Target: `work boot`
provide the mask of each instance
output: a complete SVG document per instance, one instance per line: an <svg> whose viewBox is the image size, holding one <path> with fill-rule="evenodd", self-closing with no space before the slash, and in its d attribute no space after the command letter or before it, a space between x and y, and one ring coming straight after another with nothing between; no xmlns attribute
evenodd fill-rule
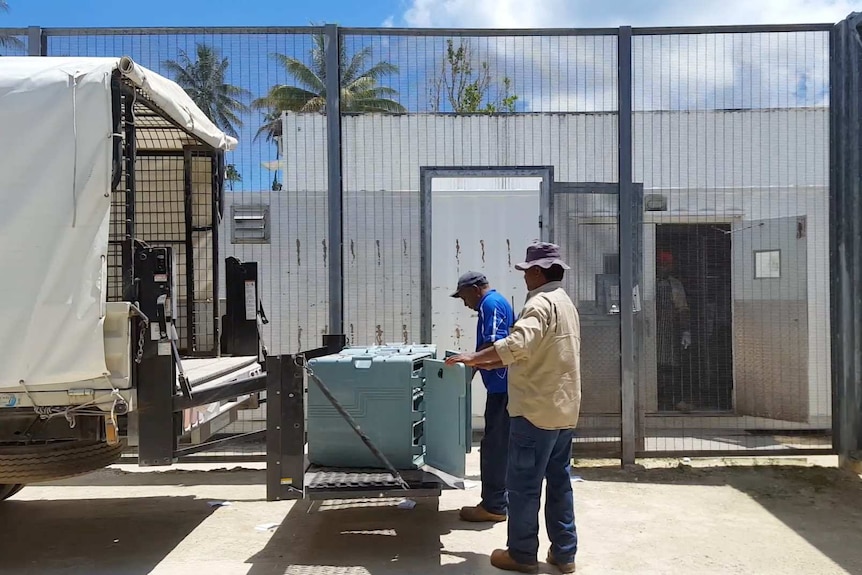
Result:
<svg viewBox="0 0 862 575"><path fill-rule="evenodd" d="M469 522L501 522L506 521L507 517L506 515L492 513L486 510L480 505L461 508L459 516L460 516L461 520Z"/></svg>
<svg viewBox="0 0 862 575"><path fill-rule="evenodd" d="M561 563L556 560L549 551L546 562L551 565L556 567L562 573L567 574L576 573L576 566L574 562L568 563Z"/></svg>
<svg viewBox="0 0 862 575"><path fill-rule="evenodd" d="M491 564L498 569L523 573L532 574L538 573L539 568L538 563L534 564L523 564L516 561L510 556L508 550L497 549L491 553L490 560Z"/></svg>

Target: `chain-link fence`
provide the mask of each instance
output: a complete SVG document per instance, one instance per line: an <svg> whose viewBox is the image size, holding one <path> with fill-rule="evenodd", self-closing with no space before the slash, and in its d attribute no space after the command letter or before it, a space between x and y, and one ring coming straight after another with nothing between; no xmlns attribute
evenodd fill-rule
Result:
<svg viewBox="0 0 862 575"><path fill-rule="evenodd" d="M321 334L342 330L353 344L432 342L444 350L473 347L476 316L448 295L461 271L482 270L518 312L526 294L522 277L513 269L530 241L543 237L561 245L572 268L564 282L581 313L583 402L577 453L619 454L623 448L643 455L828 450L832 447L828 251L828 178L829 32L824 25L762 28L487 31L308 28L221 29L42 30L43 42L50 56L123 56L178 81L222 128L238 135L240 146L226 158L227 198L219 254L260 263L260 296L269 320L262 333L271 354L291 353L319 346ZM241 411L228 430L246 432L265 427L262 409ZM341 85L336 102L326 77L336 62ZM474 420L481 426L483 387L474 385ZM249 216L265 225L258 237L242 226ZM325 113L335 102L341 110L336 119Z"/></svg>

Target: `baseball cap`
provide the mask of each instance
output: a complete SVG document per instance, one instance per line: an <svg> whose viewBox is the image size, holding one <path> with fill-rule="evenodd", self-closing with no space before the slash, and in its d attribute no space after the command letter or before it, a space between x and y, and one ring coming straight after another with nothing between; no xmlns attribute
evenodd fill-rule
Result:
<svg viewBox="0 0 862 575"><path fill-rule="evenodd" d="M487 285L488 283L486 276L480 272L468 271L459 277L456 289L451 295L451 297L455 298L459 297L459 291L464 288L474 286Z"/></svg>

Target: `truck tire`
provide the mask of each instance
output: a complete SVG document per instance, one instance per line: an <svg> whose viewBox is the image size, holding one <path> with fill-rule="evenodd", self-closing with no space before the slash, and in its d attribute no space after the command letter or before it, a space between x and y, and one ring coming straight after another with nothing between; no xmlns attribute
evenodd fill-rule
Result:
<svg viewBox="0 0 862 575"><path fill-rule="evenodd" d="M125 448L122 442L113 446L99 440L83 440L34 445L0 447L0 484L15 485L57 480L87 473L103 468L117 461ZM0 486L0 495L2 495L2 486Z"/></svg>
<svg viewBox="0 0 862 575"><path fill-rule="evenodd" d="M11 484L7 485L0 485L0 502L11 497L20 491L25 485L19 484Z"/></svg>

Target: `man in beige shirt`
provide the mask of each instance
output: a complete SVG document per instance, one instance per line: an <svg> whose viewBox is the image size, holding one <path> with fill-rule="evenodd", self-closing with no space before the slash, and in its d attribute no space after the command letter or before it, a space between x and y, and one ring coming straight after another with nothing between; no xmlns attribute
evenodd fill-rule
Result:
<svg viewBox="0 0 862 575"><path fill-rule="evenodd" d="M499 366L509 366L509 398L510 430L507 486L509 499L508 550L495 550L491 556L491 564L500 569L528 573L538 573L538 518L543 480L547 482L545 510L546 527L552 545L546 560L564 573L574 573L577 541L570 474L571 450L574 429L578 421L581 397L580 370L580 328L578 311L560 284L568 267L561 258L558 245L546 243L536 243L528 247L526 261L516 266L524 275L529 293L524 307L509 336L478 352L452 356L446 361L487 369Z"/></svg>

